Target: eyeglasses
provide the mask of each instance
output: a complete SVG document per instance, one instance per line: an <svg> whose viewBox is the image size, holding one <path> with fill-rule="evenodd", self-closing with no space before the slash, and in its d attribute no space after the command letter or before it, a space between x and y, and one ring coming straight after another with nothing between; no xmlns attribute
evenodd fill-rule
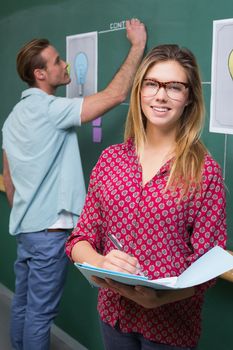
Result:
<svg viewBox="0 0 233 350"><path fill-rule="evenodd" d="M142 84L141 91L142 96L147 97L151 97L155 96L158 92L160 88L164 88L166 92L168 97L174 100L181 101L182 101L185 95L186 90L189 86L189 84L182 82L171 81L167 82L160 82L156 80L152 79L146 79L148 78L144 79Z"/></svg>

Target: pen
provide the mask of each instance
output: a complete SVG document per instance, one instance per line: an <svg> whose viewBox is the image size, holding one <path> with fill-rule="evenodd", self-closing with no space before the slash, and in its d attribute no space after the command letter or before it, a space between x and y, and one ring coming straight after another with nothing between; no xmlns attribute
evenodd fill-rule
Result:
<svg viewBox="0 0 233 350"><path fill-rule="evenodd" d="M109 238L118 250L123 251L123 247L122 245L118 240L114 234L112 234L108 233L108 236Z"/></svg>
<svg viewBox="0 0 233 350"><path fill-rule="evenodd" d="M111 241L118 250L123 251L123 247L122 245L114 234L108 233L108 236ZM145 276L143 272L142 271L140 266L137 266L138 270L138 274L142 276Z"/></svg>

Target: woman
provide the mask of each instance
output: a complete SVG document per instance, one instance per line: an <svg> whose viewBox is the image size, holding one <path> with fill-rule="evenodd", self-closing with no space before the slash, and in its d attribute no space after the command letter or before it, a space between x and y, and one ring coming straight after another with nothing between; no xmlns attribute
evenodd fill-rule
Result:
<svg viewBox="0 0 233 350"><path fill-rule="evenodd" d="M140 268L149 279L178 276L193 262L215 245L225 247L226 239L225 206L225 193L220 167L209 154L199 138L204 119L204 107L200 76L195 58L191 52L176 45L162 45L155 48L146 56L138 70L132 89L131 97L125 132L125 143L111 146L103 152L92 172L88 193L83 211L76 228L67 242L67 253L73 261L86 262L104 268L136 274ZM103 280L93 276L94 281L100 285L98 304L102 330L106 349L193 349L197 346L201 327L201 312L205 290L212 285L213 281L191 288L174 291L156 291L149 288L127 286L108 279ZM116 250L108 234L115 234L124 251Z"/></svg>

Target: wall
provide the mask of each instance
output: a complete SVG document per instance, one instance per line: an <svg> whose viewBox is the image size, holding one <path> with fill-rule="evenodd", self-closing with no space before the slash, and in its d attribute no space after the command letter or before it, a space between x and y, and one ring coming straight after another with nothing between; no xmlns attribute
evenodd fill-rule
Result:
<svg viewBox="0 0 233 350"><path fill-rule="evenodd" d="M9 3L1 6L0 21L0 44L1 48L0 61L2 82L0 110L0 128L13 105L20 99L20 93L26 87L17 76L15 66L15 59L18 49L27 41L35 37L48 37L64 58L66 53L65 40L67 35L96 31L98 32L99 55L98 60L98 89L103 88L113 75L128 50L129 46L124 30L116 31L108 31L111 23L118 23L130 17L138 17L147 24L149 38L147 47L149 49L160 43L178 43L191 49L197 57L201 69L207 112L206 126L203 135L203 140L210 151L223 168L228 189L228 219L229 233L228 248L233 249L232 219L233 204L231 197L233 190L233 184L231 180L231 170L233 163L233 137L208 132L208 123L211 74L212 20L233 17L232 0L224 0L220 2L216 0L120 0L116 1L102 0L20 0L13 0ZM102 348L98 327L96 308L96 289L91 289L74 268L70 266L68 280L62 301L60 314L56 322L62 328L91 350L98 350ZM203 314L203 332L199 348L203 350L227 350L231 348L231 330L233 318L233 284L219 279L216 287L210 290L207 294L206 302ZM92 128L91 124L82 127L82 132L78 131L79 140L86 181L88 183L89 174L102 149L112 143L120 142L122 138L125 118L127 111L127 104L122 104L106 115L103 121L103 142L99 144L92 144ZM14 286L13 263L15 256L15 241L8 233L8 226L9 208L4 194L0 193L1 232L0 239L1 252L0 259L0 282L13 290ZM59 88L58 95L65 95L65 88Z"/></svg>

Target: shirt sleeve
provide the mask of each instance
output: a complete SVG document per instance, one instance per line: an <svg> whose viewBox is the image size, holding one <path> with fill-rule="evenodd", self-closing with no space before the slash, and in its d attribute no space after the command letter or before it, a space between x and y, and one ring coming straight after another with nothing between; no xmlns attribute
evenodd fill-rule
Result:
<svg viewBox="0 0 233 350"><path fill-rule="evenodd" d="M76 126L80 126L81 124L81 113L83 101L83 98L71 98L57 97L51 96L50 99L48 106L48 117L53 124L54 124L57 129L67 129Z"/></svg>
<svg viewBox="0 0 233 350"><path fill-rule="evenodd" d="M221 174L221 170L217 163L213 163L212 165L208 165L205 169L202 186L201 194L200 198L195 201L196 210L190 209L190 213L195 212L197 213L195 218L191 238L191 244L193 253L186 259L191 263L208 251L208 250L217 245L223 248L227 247L226 246L227 231L226 224L226 203L224 182Z"/></svg>
<svg viewBox="0 0 233 350"><path fill-rule="evenodd" d="M225 249L226 247L227 232L226 221L226 202L224 181L223 180L220 166L215 162L213 161L205 165L201 192L200 197L195 200L194 205L196 210L192 210L195 208L190 208L190 220L192 213L196 213L196 217L192 218L194 222L190 241L192 252L187 258L188 265L190 265L209 250L217 245ZM215 279L196 287L196 289L200 292L214 285L217 279Z"/></svg>

